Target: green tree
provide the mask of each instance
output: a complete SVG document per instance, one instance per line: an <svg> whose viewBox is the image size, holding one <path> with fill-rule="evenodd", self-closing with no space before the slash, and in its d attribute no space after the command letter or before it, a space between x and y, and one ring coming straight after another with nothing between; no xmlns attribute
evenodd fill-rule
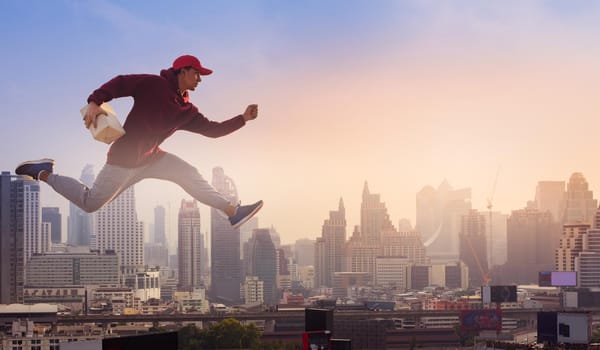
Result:
<svg viewBox="0 0 600 350"><path fill-rule="evenodd" d="M254 324L247 325L243 325L236 319L228 318L205 329L200 330L193 325L189 325L179 330L179 350L214 349L232 349L255 348L260 344L260 340L261 334Z"/></svg>

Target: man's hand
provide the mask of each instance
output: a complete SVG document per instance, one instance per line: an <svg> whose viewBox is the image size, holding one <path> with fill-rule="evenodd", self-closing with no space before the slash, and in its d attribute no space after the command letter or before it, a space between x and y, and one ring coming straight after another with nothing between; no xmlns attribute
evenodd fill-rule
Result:
<svg viewBox="0 0 600 350"><path fill-rule="evenodd" d="M107 115L107 113L99 106L94 102L89 102L87 110L83 120L84 120L85 125L88 130L92 124L95 127L97 127L97 120L98 116L102 114Z"/></svg>
<svg viewBox="0 0 600 350"><path fill-rule="evenodd" d="M258 114L258 105L256 104L250 104L252 105L248 105L243 115L244 120L247 121L256 119Z"/></svg>

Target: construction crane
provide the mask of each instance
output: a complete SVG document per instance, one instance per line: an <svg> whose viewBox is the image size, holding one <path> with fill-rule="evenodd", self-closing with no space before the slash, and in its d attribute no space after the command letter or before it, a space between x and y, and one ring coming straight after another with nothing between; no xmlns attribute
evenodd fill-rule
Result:
<svg viewBox="0 0 600 350"><path fill-rule="evenodd" d="M490 239L489 248L489 257L490 265L488 269L488 277L487 275L488 282L491 278L491 271L494 265L493 256L493 244L492 215L493 201L495 193L498 177L500 172L501 166L498 167L490 195L487 198L487 206L489 217L489 241Z"/></svg>

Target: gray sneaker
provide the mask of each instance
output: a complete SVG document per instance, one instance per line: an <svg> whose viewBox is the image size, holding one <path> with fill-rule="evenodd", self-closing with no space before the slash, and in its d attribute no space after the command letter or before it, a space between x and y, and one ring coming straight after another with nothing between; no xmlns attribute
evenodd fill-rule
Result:
<svg viewBox="0 0 600 350"><path fill-rule="evenodd" d="M39 176L42 170L51 173L53 172L54 160L45 158L43 159L23 162L16 168L15 173L18 175L23 175L31 177L35 180L39 180Z"/></svg>
<svg viewBox="0 0 600 350"><path fill-rule="evenodd" d="M259 199L259 201L253 204L249 205L243 205L245 206L238 205L236 208L235 214L229 218L230 224L235 228L239 227L246 222L251 218L261 209L263 205L263 201Z"/></svg>

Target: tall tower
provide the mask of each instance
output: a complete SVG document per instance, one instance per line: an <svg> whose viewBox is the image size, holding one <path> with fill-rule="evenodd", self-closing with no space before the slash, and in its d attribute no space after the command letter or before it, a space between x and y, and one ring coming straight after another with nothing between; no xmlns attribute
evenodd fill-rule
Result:
<svg viewBox="0 0 600 350"><path fill-rule="evenodd" d="M389 230L393 230L393 226L389 218L385 204L386 203L381 202L379 194L370 194L367 182L365 181L363 190L361 206L361 236L365 239L379 242L381 238L383 231Z"/></svg>
<svg viewBox="0 0 600 350"><path fill-rule="evenodd" d="M560 225L554 221L549 211L543 212L531 208L512 211L507 223L507 261L503 269L501 279L506 283L528 284L538 282L538 271L552 271L554 267L554 253L558 245L560 234Z"/></svg>
<svg viewBox="0 0 600 350"><path fill-rule="evenodd" d="M134 186L131 186L114 199L112 202L106 205L97 212L95 216L95 236L96 238L95 247L102 252L108 250L114 250L119 257L119 261L122 271L126 273L134 271L143 266L144 261L143 256L143 224L137 220L137 215L135 207L135 195Z"/></svg>
<svg viewBox="0 0 600 350"><path fill-rule="evenodd" d="M231 304L237 303L240 298L241 272L240 247L240 230L232 227L225 215L215 208L211 208L211 293L214 298L223 302ZM233 203L238 203L238 198L237 192L234 181L226 175L221 167L215 167L213 171L212 186L218 191L229 199Z"/></svg>
<svg viewBox="0 0 600 350"><path fill-rule="evenodd" d="M554 221L562 223L563 221L563 217L565 213L566 198L565 185L565 181L539 181L536 188L535 201L537 209L542 212L548 211L552 214Z"/></svg>
<svg viewBox="0 0 600 350"><path fill-rule="evenodd" d="M23 198L21 203L23 212L22 214L23 224L25 264L29 260L32 255L36 253L44 253L48 251L50 242L49 232L45 231L46 237L43 236L40 200L40 187L38 181L22 180L22 185L21 189Z"/></svg>
<svg viewBox="0 0 600 350"><path fill-rule="evenodd" d="M247 276L252 276L256 277L263 282L264 290L264 302L267 304L273 304L277 303L276 283L277 267L277 256L275 247L270 234L269 229L256 229L248 243L248 257Z"/></svg>
<svg viewBox="0 0 600 350"><path fill-rule="evenodd" d="M320 246L317 251L319 255L316 259L318 263L315 267L315 274L318 276L317 279L321 285L332 287L334 272L343 272L344 254L344 247L346 239L346 227L345 210L342 198L339 200L338 211L329 211L329 219L325 220L322 229L322 240L318 241Z"/></svg>
<svg viewBox="0 0 600 350"><path fill-rule="evenodd" d="M162 245L166 246L166 241L165 226L166 228L165 219L165 207L159 205L154 208L154 243L162 244Z"/></svg>
<svg viewBox="0 0 600 350"><path fill-rule="evenodd" d="M68 225L67 229L68 231L67 242L72 245L79 246L89 246L93 230L93 218L94 214L87 213L72 203L70 203L69 208ZM95 179L95 177L92 165L88 164L83 169L81 174L80 181L87 186L91 187Z"/></svg>
<svg viewBox="0 0 600 350"><path fill-rule="evenodd" d="M566 200L566 206L564 219L564 223L570 224L573 223L583 223L592 224L598 205L597 200L593 199L593 195L592 191L588 189L588 184L584 176L580 173L573 173L571 176L567 185Z"/></svg>
<svg viewBox="0 0 600 350"><path fill-rule="evenodd" d="M58 207L43 207L42 210L42 223L50 223L51 235L51 243L60 243L62 239L62 217L60 211Z"/></svg>
<svg viewBox="0 0 600 350"><path fill-rule="evenodd" d="M428 256L435 257L457 258L459 254L459 234L462 216L467 214L471 208L471 192L470 188L455 190L445 181L441 183L437 190L430 186L425 187L417 194L416 201L416 231L421 232L427 251Z"/></svg>
<svg viewBox="0 0 600 350"><path fill-rule="evenodd" d="M590 225L586 223L575 223L569 224L567 223L563 225L563 233L560 239L559 247L556 250L556 258L555 267L556 271L576 271L575 264L575 259L584 249L584 242L586 239Z"/></svg>
<svg viewBox="0 0 600 350"><path fill-rule="evenodd" d="M201 232L200 217L200 213L196 200L188 201L182 200L178 218L178 248L179 270L179 289L182 290L192 291L193 289L202 285L202 253L204 249L204 238Z"/></svg>
<svg viewBox="0 0 600 350"><path fill-rule="evenodd" d="M23 179L19 176L11 175L9 171L0 173L0 304L23 303L23 291L25 268L24 243L24 226L25 221L23 208L25 199L24 194L24 186L26 181L31 182Z"/></svg>
<svg viewBox="0 0 600 350"><path fill-rule="evenodd" d="M487 260L487 247L485 231L485 216L476 210L471 210L468 214L463 216L462 220L460 236L460 260L466 264L469 269L469 285L472 287L478 287L482 285L486 285L489 281L489 276Z"/></svg>

